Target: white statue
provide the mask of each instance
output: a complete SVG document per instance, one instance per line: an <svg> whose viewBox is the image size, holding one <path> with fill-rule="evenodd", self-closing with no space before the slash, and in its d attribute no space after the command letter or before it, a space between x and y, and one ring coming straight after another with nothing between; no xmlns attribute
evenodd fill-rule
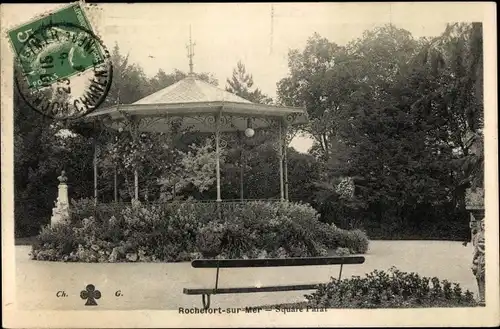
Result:
<svg viewBox="0 0 500 329"><path fill-rule="evenodd" d="M477 232L474 237L474 253L472 265L472 271L476 278L478 286L479 296L479 304L484 306L485 300L485 257L484 218L478 221Z"/></svg>
<svg viewBox="0 0 500 329"><path fill-rule="evenodd" d="M66 183L67 179L65 175L65 171L61 171L61 176L58 177L59 182L58 189L58 197L52 212L51 223L52 226L56 223L64 221L69 219L69 208L68 187Z"/></svg>

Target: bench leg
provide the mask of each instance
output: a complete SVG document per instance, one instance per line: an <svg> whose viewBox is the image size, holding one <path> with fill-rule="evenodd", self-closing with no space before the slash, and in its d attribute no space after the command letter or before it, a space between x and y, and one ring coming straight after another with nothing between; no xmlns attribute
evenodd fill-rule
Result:
<svg viewBox="0 0 500 329"><path fill-rule="evenodd" d="M210 306L210 294L202 294L202 301L203 307L205 310L209 308Z"/></svg>

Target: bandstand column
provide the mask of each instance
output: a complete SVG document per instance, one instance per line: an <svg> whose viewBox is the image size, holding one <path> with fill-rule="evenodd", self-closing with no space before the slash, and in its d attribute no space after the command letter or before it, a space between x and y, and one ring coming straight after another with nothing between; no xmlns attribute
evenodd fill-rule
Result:
<svg viewBox="0 0 500 329"><path fill-rule="evenodd" d="M288 166L287 149L287 145L288 145L286 141L287 133L287 125L285 125L284 128L284 134L283 138L284 142L283 148L284 168L284 197L287 202L289 200L288 189Z"/></svg>
<svg viewBox="0 0 500 329"><path fill-rule="evenodd" d="M114 198L115 202L118 202L118 191L117 174L117 168L115 164L114 171Z"/></svg>
<svg viewBox="0 0 500 329"><path fill-rule="evenodd" d="M283 121L280 117L279 122L279 157L280 161L279 165L280 175L280 200L284 202L284 173L283 162L284 156L283 158L284 153L283 150Z"/></svg>
<svg viewBox="0 0 500 329"><path fill-rule="evenodd" d="M243 148L241 148L240 153L240 201L244 202L244 167L245 165L244 160L245 162L244 156L244 152Z"/></svg>
<svg viewBox="0 0 500 329"><path fill-rule="evenodd" d="M139 199L139 181L138 172L137 165L134 171L134 176L135 196L135 200L138 201ZM134 135L136 140L136 144L138 141L138 131L139 121L137 120L138 121L133 123L135 123L134 126L135 131Z"/></svg>
<svg viewBox="0 0 500 329"><path fill-rule="evenodd" d="M140 120L135 117L131 117L130 120L130 124L132 125L131 130L132 137L134 141L134 143L138 143L139 139L138 136L138 132L139 124ZM139 181L137 165L136 163L136 167L134 170L134 198L137 202L139 199Z"/></svg>
<svg viewBox="0 0 500 329"><path fill-rule="evenodd" d="M134 196L136 201L139 200L139 192L138 175L138 171L136 168L134 171Z"/></svg>
<svg viewBox="0 0 500 329"><path fill-rule="evenodd" d="M220 128L221 115L220 113L215 116L216 131L215 132L216 155L216 181L217 193L217 197L216 202L221 202L222 201L221 196L220 175Z"/></svg>

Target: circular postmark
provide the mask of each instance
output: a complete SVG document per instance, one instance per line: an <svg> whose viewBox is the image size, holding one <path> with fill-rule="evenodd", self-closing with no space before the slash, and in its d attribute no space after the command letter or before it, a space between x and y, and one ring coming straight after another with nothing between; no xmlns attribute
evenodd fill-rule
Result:
<svg viewBox="0 0 500 329"><path fill-rule="evenodd" d="M109 53L100 39L90 30L84 27L70 23L51 23L40 26L26 39L17 58L17 67L15 71L15 82L19 95L34 110L44 115L55 119L68 120L78 119L90 113L96 109L104 102L111 86L113 69Z"/></svg>

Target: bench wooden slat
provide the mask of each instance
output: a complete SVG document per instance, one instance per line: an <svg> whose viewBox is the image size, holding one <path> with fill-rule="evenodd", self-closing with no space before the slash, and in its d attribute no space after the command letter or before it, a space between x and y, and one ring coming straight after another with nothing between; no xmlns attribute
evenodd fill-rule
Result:
<svg viewBox="0 0 500 329"><path fill-rule="evenodd" d="M302 284L300 285L272 286L254 287L241 287L229 288L207 289L190 289L184 288L183 292L187 295L194 295L213 294L211 295L220 294L243 293L268 292L288 291L303 290L312 290L316 289L321 284Z"/></svg>
<svg viewBox="0 0 500 329"><path fill-rule="evenodd" d="M269 267L292 266L321 265L359 264L364 263L365 259L363 256L345 256L341 257L321 257L299 258L282 258L260 259L224 259L220 260L206 259L193 260L191 264L193 268L229 268L252 267Z"/></svg>

